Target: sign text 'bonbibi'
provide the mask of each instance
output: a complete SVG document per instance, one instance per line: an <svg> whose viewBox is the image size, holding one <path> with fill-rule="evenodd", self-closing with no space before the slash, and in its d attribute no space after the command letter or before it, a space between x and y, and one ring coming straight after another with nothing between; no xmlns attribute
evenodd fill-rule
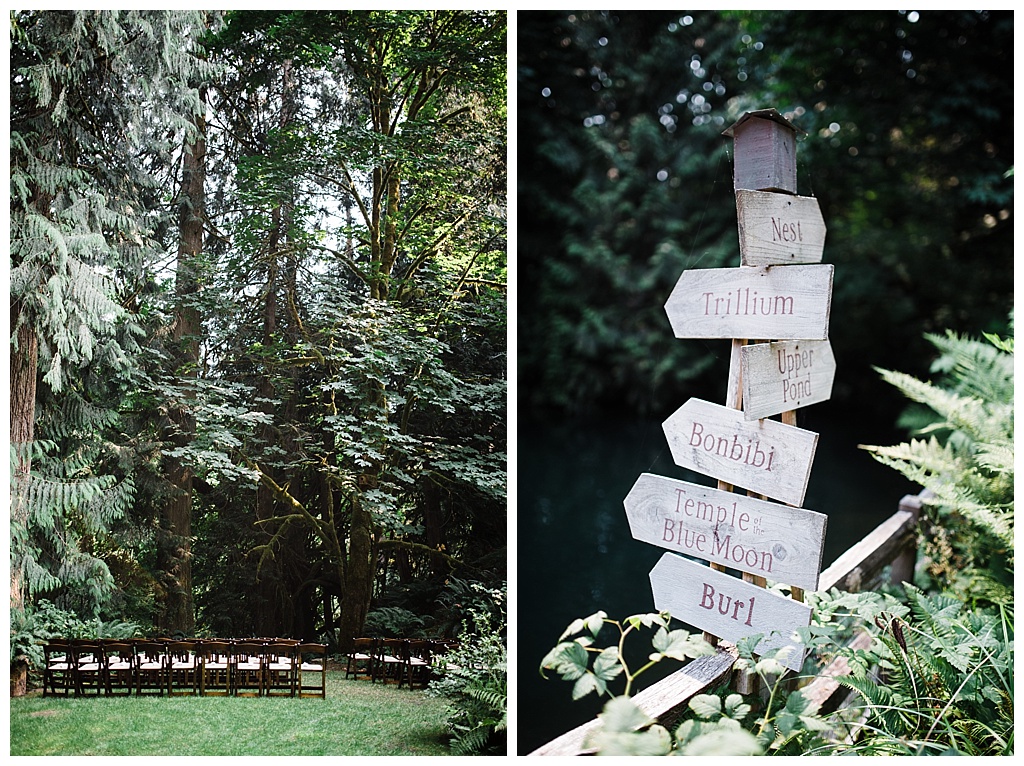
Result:
<svg viewBox="0 0 1024 766"><path fill-rule="evenodd" d="M816 433L770 420L746 422L743 412L692 397L662 424L674 461L678 465L792 505L801 505L805 494L818 438Z"/></svg>

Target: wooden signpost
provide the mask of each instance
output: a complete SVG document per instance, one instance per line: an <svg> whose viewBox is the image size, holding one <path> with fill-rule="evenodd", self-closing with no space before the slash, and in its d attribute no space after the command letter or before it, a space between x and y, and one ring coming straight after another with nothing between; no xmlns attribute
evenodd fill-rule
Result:
<svg viewBox="0 0 1024 766"><path fill-rule="evenodd" d="M737 190L736 195L741 263L745 266L757 266L777 264L815 264L821 262L826 230L816 198L747 190Z"/></svg>
<svg viewBox="0 0 1024 766"><path fill-rule="evenodd" d="M665 553L650 574L656 608L700 629L711 640L735 640L762 633L757 652L786 648L779 660L798 671L806 652L793 638L794 629L810 624L811 609L802 603L803 590L818 585L827 518L798 507L804 500L818 435L796 427L796 409L830 398L836 363L827 339L834 267L821 262L825 228L816 199L796 196L795 127L773 108L746 113L724 133L735 138L734 186L736 191L741 263L740 268L684 270L664 307L676 338L729 338L732 342L726 407L691 398L662 424L675 463L719 480L717 489L643 473L623 502L634 538L674 552ZM791 586L792 599L764 588L768 580ZM677 553L709 562L709 567L687 559ZM747 496L734 492L734 485L748 490ZM742 579L727 574L728 569L740 571ZM749 337L765 341L747 345Z"/></svg>
<svg viewBox="0 0 1024 766"><path fill-rule="evenodd" d="M757 650L760 654L785 646L791 647L779 660L787 667L799 671L806 652L789 638L795 628L809 626L811 614L810 607L670 553L665 553L651 572L650 577L656 609L670 611L674 617L686 623L699 626L719 637L734 642L749 635L764 634L765 638L758 644Z"/></svg>
<svg viewBox="0 0 1024 766"><path fill-rule="evenodd" d="M829 341L799 340L747 345L740 352L743 411L747 420L764 418L830 399L836 367L836 363Z"/></svg>
<svg viewBox="0 0 1024 766"><path fill-rule="evenodd" d="M684 271L664 306L676 338L740 338L827 339L834 266L830 264L783 267L743 267L727 269L700 269Z"/></svg>
<svg viewBox="0 0 1024 766"><path fill-rule="evenodd" d="M827 517L822 514L682 481L646 473L639 477L623 502L633 538L672 551L743 570L773 580L812 590L818 586Z"/></svg>
<svg viewBox="0 0 1024 766"><path fill-rule="evenodd" d="M818 434L771 420L749 422L741 411L691 398L662 424L675 464L784 502L798 505L803 502L817 443Z"/></svg>

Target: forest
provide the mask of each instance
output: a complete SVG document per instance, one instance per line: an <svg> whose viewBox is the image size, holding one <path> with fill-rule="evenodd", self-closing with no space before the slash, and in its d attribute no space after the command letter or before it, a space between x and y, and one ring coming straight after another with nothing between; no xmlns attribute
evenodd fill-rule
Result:
<svg viewBox="0 0 1024 766"><path fill-rule="evenodd" d="M10 203L11 661L38 666L39 641L52 635L277 636L325 642L332 653L347 651L356 636L445 637L505 631L506 527L507 62L505 13L497 11L13 11L10 16Z"/></svg>

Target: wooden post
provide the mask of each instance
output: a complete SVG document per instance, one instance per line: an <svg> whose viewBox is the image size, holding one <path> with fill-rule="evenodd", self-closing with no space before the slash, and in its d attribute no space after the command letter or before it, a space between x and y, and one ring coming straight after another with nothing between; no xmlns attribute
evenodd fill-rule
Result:
<svg viewBox="0 0 1024 766"><path fill-rule="evenodd" d="M741 348L746 344L746 340L740 339L733 339L731 343L729 377L727 383L726 406L735 409L742 409L742 382L740 376L741 367L739 363ZM733 492L733 485L719 480L716 487L720 490L728 492ZM718 643L718 638L705 630L704 638L715 647ZM724 572L727 567L710 561L710 566L713 570Z"/></svg>
<svg viewBox="0 0 1024 766"><path fill-rule="evenodd" d="M890 571L890 582L895 585L901 585L905 582L913 582L917 556L917 534L916 529L919 522L923 504L922 499L922 495L909 495L902 497L897 510L911 513L914 520L914 533L910 538L903 552L893 560Z"/></svg>
<svg viewBox="0 0 1024 766"><path fill-rule="evenodd" d="M795 194L797 190L796 149L796 133L798 129L773 108L746 113L723 133L734 138L734 190L773 191ZM739 409L742 405L742 382L739 371L739 353L746 340L733 340L730 370L737 369L734 381L731 373L726 403ZM754 675L749 673L736 673L733 685L738 693L752 694L756 689ZM744 580L762 588L767 584L765 578L746 572L741 572ZM796 411L788 411L782 414L782 423L796 425ZM795 589L794 598L803 601L803 589Z"/></svg>

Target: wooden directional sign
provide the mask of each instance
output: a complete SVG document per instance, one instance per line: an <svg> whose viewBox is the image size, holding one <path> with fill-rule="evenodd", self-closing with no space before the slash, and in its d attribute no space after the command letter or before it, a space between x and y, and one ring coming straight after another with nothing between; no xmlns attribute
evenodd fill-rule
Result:
<svg viewBox="0 0 1024 766"><path fill-rule="evenodd" d="M776 581L810 590L817 589L822 557L827 517L823 514L646 473L640 476L623 502L633 538L669 550L721 564Z"/></svg>
<svg viewBox="0 0 1024 766"><path fill-rule="evenodd" d="M682 274L664 307L676 337L687 338L827 339L834 267L831 263L813 265L686 270Z"/></svg>
<svg viewBox="0 0 1024 766"><path fill-rule="evenodd" d="M697 399L691 398L662 424L674 461L678 465L792 505L801 506L805 494L818 437L816 433L771 420L747 421L741 411Z"/></svg>
<svg viewBox="0 0 1024 766"><path fill-rule="evenodd" d="M830 398L837 364L828 340L818 341L801 340L747 345L740 349L740 376L742 383L742 407L747 420L759 419L819 402L826 401Z"/></svg>
<svg viewBox="0 0 1024 766"><path fill-rule="evenodd" d="M760 266L782 264L817 264L822 260L826 229L816 198L761 191L737 190L736 196L741 264L745 266Z"/></svg>
<svg viewBox="0 0 1024 766"><path fill-rule="evenodd" d="M756 646L756 652L763 655L771 650L790 647L780 659L783 665L797 671L801 668L805 649L790 637L796 628L809 626L811 617L811 607L670 553L665 553L650 573L655 606L660 611L666 610L681 621L731 642L756 634L764 634L765 638Z"/></svg>

